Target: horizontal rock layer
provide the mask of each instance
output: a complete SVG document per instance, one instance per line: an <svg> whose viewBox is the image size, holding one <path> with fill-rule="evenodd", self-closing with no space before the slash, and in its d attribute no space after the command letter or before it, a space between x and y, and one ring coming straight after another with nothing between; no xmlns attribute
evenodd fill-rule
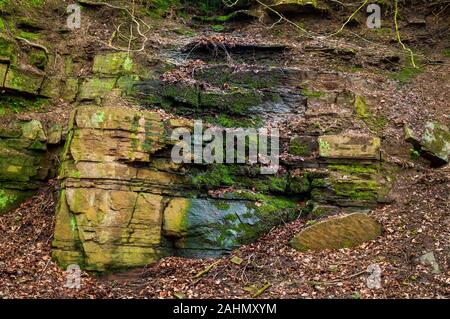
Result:
<svg viewBox="0 0 450 319"><path fill-rule="evenodd" d="M108 107L80 106L74 114L65 149L60 174L63 190L60 195L54 241L54 258L64 265L76 263L90 270L102 271L143 265L169 254L189 256L216 256L252 240L275 225L296 217L296 204L294 200L267 194L256 197L249 192L231 195L227 198L208 198L207 189L221 187L225 181L217 178L217 174L227 166L207 169L202 165L196 168L173 163L169 157L173 142L168 138L174 127L185 124L192 126L187 120L163 120L157 112L132 110L122 107ZM250 185L249 179L244 181L245 170L240 173L236 167L228 177L235 178L244 188ZM221 179L227 174L222 171Z"/></svg>
<svg viewBox="0 0 450 319"><path fill-rule="evenodd" d="M0 126L0 213L3 213L15 207L23 200L28 197L40 186L41 182L55 175L56 171L52 162L55 153L47 147L50 142L54 144L59 143L61 136L61 131L54 127L46 133L41 123L35 119L30 121L14 122Z"/></svg>

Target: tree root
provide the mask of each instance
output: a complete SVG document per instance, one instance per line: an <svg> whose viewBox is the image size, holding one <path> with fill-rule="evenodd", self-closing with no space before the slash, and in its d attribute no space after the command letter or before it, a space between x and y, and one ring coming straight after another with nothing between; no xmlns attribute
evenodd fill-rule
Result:
<svg viewBox="0 0 450 319"><path fill-rule="evenodd" d="M131 19L130 32L130 36L128 39L128 47L124 48L115 46L112 43L116 36L124 36L120 31L120 25L117 29L113 34L108 42L108 43L101 41L100 42L105 45L112 49L119 51L132 52L140 52L144 50L149 39L146 35L151 29L151 27L141 19L135 16L134 11L134 0L132 11L125 7L118 6L110 4L106 2L99 2L87 0L78 0L78 3L89 6L105 6L114 9L121 10L125 12L129 15ZM137 38L133 36L133 24L135 24L138 35L142 38L142 43L140 49L131 49L131 45L133 40ZM141 29L142 25L148 30L144 32Z"/></svg>
<svg viewBox="0 0 450 319"><path fill-rule="evenodd" d="M416 65L413 51L409 48L405 46L401 39L399 30L397 18L398 16L398 0L394 0L394 6L395 4L394 11L394 21L397 38L398 41L404 50L409 52L410 56L411 63L414 68L418 68Z"/></svg>
<svg viewBox="0 0 450 319"><path fill-rule="evenodd" d="M39 48L46 52L47 57L49 54L49 50L43 45L29 41L30 40L17 36L16 35L15 39L22 41L27 44L33 47Z"/></svg>

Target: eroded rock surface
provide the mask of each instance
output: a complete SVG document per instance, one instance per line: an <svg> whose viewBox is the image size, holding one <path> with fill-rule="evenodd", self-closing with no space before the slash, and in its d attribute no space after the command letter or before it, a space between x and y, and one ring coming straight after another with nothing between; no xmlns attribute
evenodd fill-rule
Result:
<svg viewBox="0 0 450 319"><path fill-rule="evenodd" d="M298 214L295 200L271 195L261 195L246 191L210 197L206 189L224 186L228 179L236 179L236 186L241 185L242 189L250 188L251 180L244 172L223 170L225 166L219 166L208 171L202 165L198 168L176 165L171 161L170 152L173 142L169 138L171 129L184 121L163 120L157 112L132 110L125 107L99 107L86 105L79 107L74 114L67 141L60 174L63 189L60 195L54 241L54 257L63 265L76 263L90 270L101 271L145 265L169 254L189 256L216 256L251 241L281 222L295 218Z"/></svg>
<svg viewBox="0 0 450 319"><path fill-rule="evenodd" d="M292 239L291 244L294 248L301 251L331 249L348 248L356 246L364 242L372 240L381 235L382 228L378 222L365 214L357 213L339 217L333 217L308 227L303 230Z"/></svg>
<svg viewBox="0 0 450 319"><path fill-rule="evenodd" d="M50 177L55 175L54 163L52 163L54 154L48 150L47 146L48 138L41 122L36 120L30 120L21 122L17 121L0 126L0 214L5 212L15 207L23 200L30 196L41 184L45 180Z"/></svg>

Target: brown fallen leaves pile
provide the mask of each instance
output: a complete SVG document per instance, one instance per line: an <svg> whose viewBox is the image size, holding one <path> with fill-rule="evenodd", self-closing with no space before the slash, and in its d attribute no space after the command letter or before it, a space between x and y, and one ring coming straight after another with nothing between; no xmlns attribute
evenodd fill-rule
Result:
<svg viewBox="0 0 450 319"><path fill-rule="evenodd" d="M450 168L405 172L397 181L392 195L396 199L393 204L379 208L369 213L384 226L384 234L376 240L351 249L331 250L319 252L300 253L289 247L288 240L306 224L301 220L279 227L253 244L245 246L218 261L203 259L166 258L143 269L100 277L83 273L80 290L65 288L66 274L51 259L51 244L54 221L54 210L55 184L51 184L15 211L0 217L0 298L248 298L260 293L259 298L450 298ZM381 289L369 289L366 284L367 266L377 264L381 269ZM433 274L430 268L419 263L416 258L428 251L433 251L442 271L438 274Z"/></svg>

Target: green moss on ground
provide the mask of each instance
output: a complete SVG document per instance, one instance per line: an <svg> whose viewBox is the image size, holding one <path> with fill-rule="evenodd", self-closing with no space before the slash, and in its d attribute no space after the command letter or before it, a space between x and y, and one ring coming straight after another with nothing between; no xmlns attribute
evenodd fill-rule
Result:
<svg viewBox="0 0 450 319"><path fill-rule="evenodd" d="M403 67L399 72L395 73L394 73L390 76L395 80L399 81L401 84L405 84L409 82L416 76L422 73L424 69L418 68L416 68L408 66L407 67Z"/></svg>

